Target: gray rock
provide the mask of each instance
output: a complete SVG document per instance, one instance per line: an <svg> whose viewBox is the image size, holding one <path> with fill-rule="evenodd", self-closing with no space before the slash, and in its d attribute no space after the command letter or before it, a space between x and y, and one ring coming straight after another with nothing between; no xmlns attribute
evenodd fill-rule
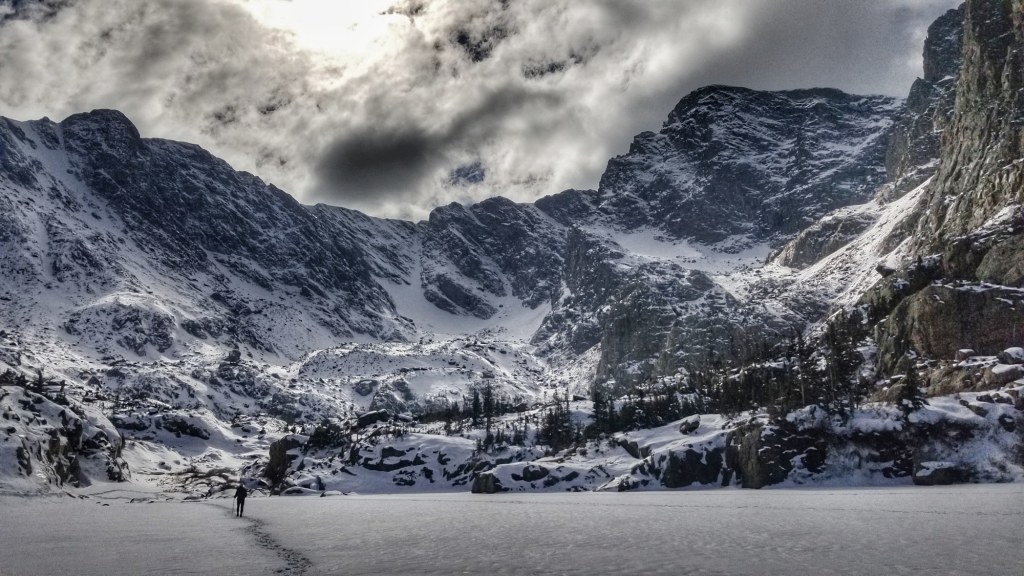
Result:
<svg viewBox="0 0 1024 576"><path fill-rule="evenodd" d="M915 462L912 480L915 485L925 486L948 485L961 483L965 481L963 471L954 462L938 461L926 461L924 462Z"/></svg>
<svg viewBox="0 0 1024 576"><path fill-rule="evenodd" d="M302 443L298 438L293 435L287 435L272 443L269 449L269 460L264 470L263 474L273 488L278 488L285 479L293 461L298 457L289 453L291 450L302 447Z"/></svg>
<svg viewBox="0 0 1024 576"><path fill-rule="evenodd" d="M972 349L968 348L958 349L956 353L955 358L956 362L961 362L966 360L972 357L977 355L976 351Z"/></svg>
<svg viewBox="0 0 1024 576"><path fill-rule="evenodd" d="M1019 379L1024 378L1024 366L1017 364L997 364L997 365L985 368L982 379L987 386L993 388L999 387Z"/></svg>
<svg viewBox="0 0 1024 576"><path fill-rule="evenodd" d="M874 216L860 212L836 214L812 224L799 233L794 239L787 244L775 258L776 262L784 266L801 269L817 262L853 240L876 221Z"/></svg>
<svg viewBox="0 0 1024 576"><path fill-rule="evenodd" d="M391 414L386 410L377 410L368 412L358 415L356 426L358 428L364 428L372 424L379 422L385 422L391 420Z"/></svg>
<svg viewBox="0 0 1024 576"><path fill-rule="evenodd" d="M375 387L379 385L379 381L372 379L363 379L353 384L353 391L362 396L366 396L372 394L374 391Z"/></svg>
<svg viewBox="0 0 1024 576"><path fill-rule="evenodd" d="M527 482L534 482L542 479L549 475L549 470L542 466L530 464L523 468L522 479Z"/></svg>
<svg viewBox="0 0 1024 576"><path fill-rule="evenodd" d="M1024 348L1018 347L1012 347L1004 350L996 356L1000 363L1010 365L1019 365L1024 364Z"/></svg>
<svg viewBox="0 0 1024 576"><path fill-rule="evenodd" d="M959 350L968 347L983 355L994 355L1017 341L1019 336L1014 326L1024 326L1024 299L1019 291L986 285L970 284L930 285L900 302L886 320L876 327L875 336L879 346L879 364L883 373L895 373L898 362L910 349L929 358L953 359Z"/></svg>
<svg viewBox="0 0 1024 576"><path fill-rule="evenodd" d="M696 431L700 425L700 419L699 415L694 415L683 419L679 426L679 432L684 435L688 435Z"/></svg>
<svg viewBox="0 0 1024 576"><path fill-rule="evenodd" d="M492 494L500 492L507 491L507 489L503 488L499 480L492 474L488 472L484 472L477 475L473 481L471 492L475 494Z"/></svg>
<svg viewBox="0 0 1024 576"><path fill-rule="evenodd" d="M703 485L723 485L724 457L724 450L718 449L699 451L692 449L688 449L682 452L672 451L665 457L658 462L657 466L660 470L660 480L663 486L670 488L680 488L696 484Z"/></svg>

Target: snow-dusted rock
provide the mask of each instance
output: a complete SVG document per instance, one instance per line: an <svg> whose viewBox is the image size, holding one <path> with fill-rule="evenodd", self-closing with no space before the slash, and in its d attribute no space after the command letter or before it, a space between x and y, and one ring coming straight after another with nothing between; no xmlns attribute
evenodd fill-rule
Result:
<svg viewBox="0 0 1024 576"><path fill-rule="evenodd" d="M1012 364L1017 365L1024 364L1024 348L1018 347L1012 347L1004 350L997 355L999 362L1003 364Z"/></svg>
<svg viewBox="0 0 1024 576"><path fill-rule="evenodd" d="M1024 366L1016 364L999 364L985 369L983 380L990 388L996 388L1004 385L1019 379L1024 378Z"/></svg>

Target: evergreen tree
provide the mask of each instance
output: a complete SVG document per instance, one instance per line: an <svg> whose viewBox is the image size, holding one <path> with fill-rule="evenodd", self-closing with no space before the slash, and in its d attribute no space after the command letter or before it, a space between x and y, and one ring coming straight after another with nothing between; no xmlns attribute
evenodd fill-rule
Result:
<svg viewBox="0 0 1024 576"><path fill-rule="evenodd" d="M483 415L485 419L487 433L490 434L492 423L492 417L494 416L495 408L495 403L493 385L489 382L487 382L484 387L482 397L483 411Z"/></svg>
<svg viewBox="0 0 1024 576"><path fill-rule="evenodd" d="M907 418L913 413L928 404L925 394L921 392L921 380L916 368L912 364L908 369L903 379L897 386L896 393L896 404Z"/></svg>
<svg viewBox="0 0 1024 576"><path fill-rule="evenodd" d="M43 395L45 391L45 381L42 369L36 369L36 378L33 384L32 391L38 394Z"/></svg>
<svg viewBox="0 0 1024 576"><path fill-rule="evenodd" d="M591 386L590 394L592 405L592 414L593 422L588 428L588 437L596 437L602 434L610 431L608 425L608 402L605 395L597 384Z"/></svg>
<svg viewBox="0 0 1024 576"><path fill-rule="evenodd" d="M578 439L577 435L578 429L573 426L568 395L564 399L556 393L554 397L554 404L544 412L538 432L538 442L549 446L551 450L557 452L574 444Z"/></svg>
<svg viewBox="0 0 1024 576"><path fill-rule="evenodd" d="M848 318L841 312L829 321L825 335L827 400L826 407L841 414L846 414L847 407L851 408L859 402L859 386L855 379L857 369L862 359L856 347L855 339L848 328Z"/></svg>
<svg viewBox="0 0 1024 576"><path fill-rule="evenodd" d="M472 413L471 411L472 424L474 427L479 425L480 418L482 413L481 398L478 390L475 387L472 392Z"/></svg>

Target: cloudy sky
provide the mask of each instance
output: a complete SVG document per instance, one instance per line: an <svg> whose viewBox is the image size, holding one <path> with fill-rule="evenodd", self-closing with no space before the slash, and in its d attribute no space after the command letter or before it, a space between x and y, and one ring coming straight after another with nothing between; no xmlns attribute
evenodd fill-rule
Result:
<svg viewBox="0 0 1024 576"><path fill-rule="evenodd" d="M949 0L291 0L0 0L0 115L21 119L54 118L93 108L120 108L148 136L190 141L294 194L303 203L322 202L356 208L376 215L419 219L435 206L453 201L469 202L500 194L523 202L567 188L594 188L609 157L625 152L634 133L658 128L673 105L690 90L713 83L772 89L830 86L853 92L904 96L921 69L921 50L928 23L958 2Z"/></svg>

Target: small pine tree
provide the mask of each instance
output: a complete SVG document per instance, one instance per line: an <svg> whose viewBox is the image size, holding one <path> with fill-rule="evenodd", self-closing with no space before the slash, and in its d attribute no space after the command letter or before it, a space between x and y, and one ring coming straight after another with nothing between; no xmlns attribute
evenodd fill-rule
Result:
<svg viewBox="0 0 1024 576"><path fill-rule="evenodd" d="M484 415L486 425L485 427L488 434L490 434L492 425L492 418L495 414L495 403L493 386L489 381L483 389L482 400L483 415Z"/></svg>
<svg viewBox="0 0 1024 576"><path fill-rule="evenodd" d="M896 404L906 417L928 404L926 397L921 391L921 381L916 369L914 366L910 366L907 371L903 379L897 386Z"/></svg>
<svg viewBox="0 0 1024 576"><path fill-rule="evenodd" d="M588 428L588 436L595 437L609 431L608 422L608 402L606 397L599 386L595 384L591 388L592 414L593 422Z"/></svg>
<svg viewBox="0 0 1024 576"><path fill-rule="evenodd" d="M471 417L473 427L478 426L482 412L481 400L480 395L478 390L474 388L473 391L471 408L472 407Z"/></svg>
<svg viewBox="0 0 1024 576"><path fill-rule="evenodd" d="M36 378L34 382L32 391L38 394L43 395L45 391L45 380L42 369L36 369Z"/></svg>

